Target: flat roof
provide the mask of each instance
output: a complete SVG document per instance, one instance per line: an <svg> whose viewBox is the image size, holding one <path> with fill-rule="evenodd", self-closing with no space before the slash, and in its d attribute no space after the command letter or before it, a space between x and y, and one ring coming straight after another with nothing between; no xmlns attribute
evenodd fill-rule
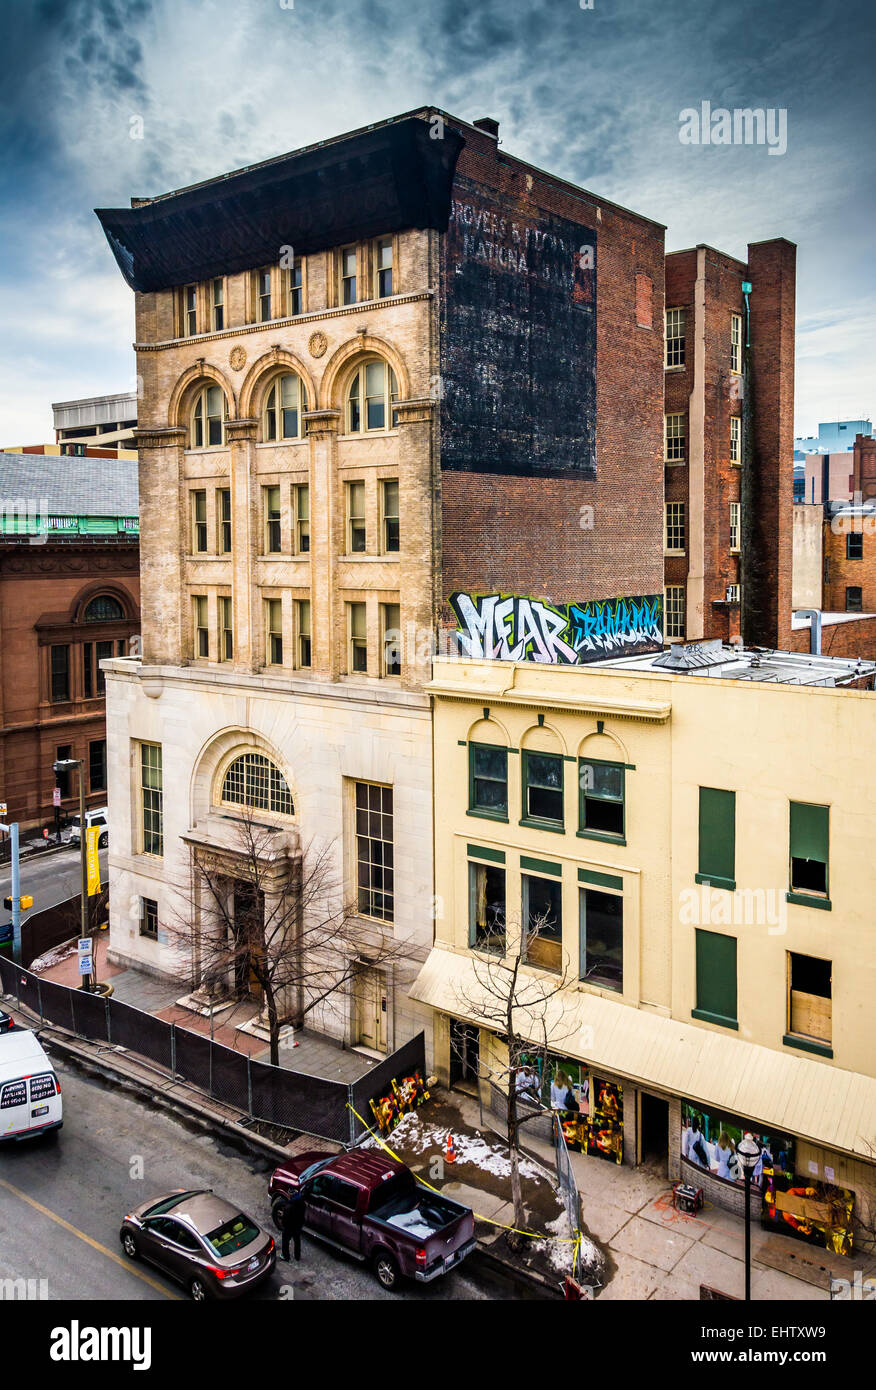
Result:
<svg viewBox="0 0 876 1390"><path fill-rule="evenodd" d="M770 649L736 647L714 639L698 643L672 645L665 651L599 661L591 664L596 670L619 669L690 676L716 677L721 679L801 685L838 686L863 676L876 675L876 662Z"/></svg>

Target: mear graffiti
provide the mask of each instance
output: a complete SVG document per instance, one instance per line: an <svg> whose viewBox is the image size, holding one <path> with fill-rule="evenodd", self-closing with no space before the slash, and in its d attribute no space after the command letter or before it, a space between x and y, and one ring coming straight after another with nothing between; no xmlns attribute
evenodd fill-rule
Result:
<svg viewBox="0 0 876 1390"><path fill-rule="evenodd" d="M624 656L662 648L662 596L656 594L556 605L530 597L500 594L478 595L457 591L448 597L457 621L457 639L463 655L479 658L538 662L545 664L580 665L610 656Z"/></svg>

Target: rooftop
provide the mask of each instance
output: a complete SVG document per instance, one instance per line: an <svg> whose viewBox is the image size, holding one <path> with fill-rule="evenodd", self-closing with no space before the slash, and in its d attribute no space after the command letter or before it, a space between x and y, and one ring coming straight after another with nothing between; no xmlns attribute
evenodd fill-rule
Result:
<svg viewBox="0 0 876 1390"><path fill-rule="evenodd" d="M134 519L139 517L138 465L134 460L94 459L35 454L0 453L0 530L8 534L32 534L28 522L47 519L102 518L109 520Z"/></svg>
<svg viewBox="0 0 876 1390"><path fill-rule="evenodd" d="M637 671L667 672L688 676L718 677L722 679L799 685L842 686L866 676L876 676L876 662L758 648L747 648L725 644L715 639L693 644L676 644L661 652L595 662L596 669L629 669Z"/></svg>

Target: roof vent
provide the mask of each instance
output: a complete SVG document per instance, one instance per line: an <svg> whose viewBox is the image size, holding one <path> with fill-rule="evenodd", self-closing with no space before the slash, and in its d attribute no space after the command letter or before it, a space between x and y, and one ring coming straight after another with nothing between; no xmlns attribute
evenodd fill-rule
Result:
<svg viewBox="0 0 876 1390"><path fill-rule="evenodd" d="M474 127L482 131L498 141L499 133L499 122L492 118L479 118L473 122Z"/></svg>

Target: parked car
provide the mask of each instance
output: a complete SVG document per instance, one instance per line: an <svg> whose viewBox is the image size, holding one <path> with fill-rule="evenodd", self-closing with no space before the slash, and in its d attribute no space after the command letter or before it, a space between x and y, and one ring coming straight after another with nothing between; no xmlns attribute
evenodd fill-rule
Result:
<svg viewBox="0 0 876 1390"><path fill-rule="evenodd" d="M178 1190L140 1205L125 1217L119 1233L124 1253L133 1260L144 1258L185 1286L195 1301L236 1298L269 1278L276 1265L275 1241L235 1205L207 1190Z"/></svg>
<svg viewBox="0 0 876 1390"><path fill-rule="evenodd" d="M15 1023L13 1017L0 1008L0 1034L6 1033L14 1030L19 1031L19 1026Z"/></svg>
<svg viewBox="0 0 876 1390"><path fill-rule="evenodd" d="M0 1141L25 1139L58 1134L63 1122L61 1085L49 1059L33 1031L13 1025L0 1031ZM1 1018L10 1019L6 1013Z"/></svg>
<svg viewBox="0 0 876 1390"><path fill-rule="evenodd" d="M98 839L98 846L101 850L108 845L109 835L108 827L109 811L108 805L86 811L86 829L96 826L103 827ZM80 816L76 815L70 819L70 843L79 846L81 837L81 823Z"/></svg>
<svg viewBox="0 0 876 1390"><path fill-rule="evenodd" d="M299 1188L306 1197L305 1231L371 1266L380 1285L394 1291L403 1277L428 1283L460 1263L475 1247L473 1214L470 1209L431 1190L418 1180L406 1165L377 1151L359 1149L337 1155L312 1150L289 1160L272 1174L269 1186L274 1221L281 1229L288 1193Z"/></svg>

